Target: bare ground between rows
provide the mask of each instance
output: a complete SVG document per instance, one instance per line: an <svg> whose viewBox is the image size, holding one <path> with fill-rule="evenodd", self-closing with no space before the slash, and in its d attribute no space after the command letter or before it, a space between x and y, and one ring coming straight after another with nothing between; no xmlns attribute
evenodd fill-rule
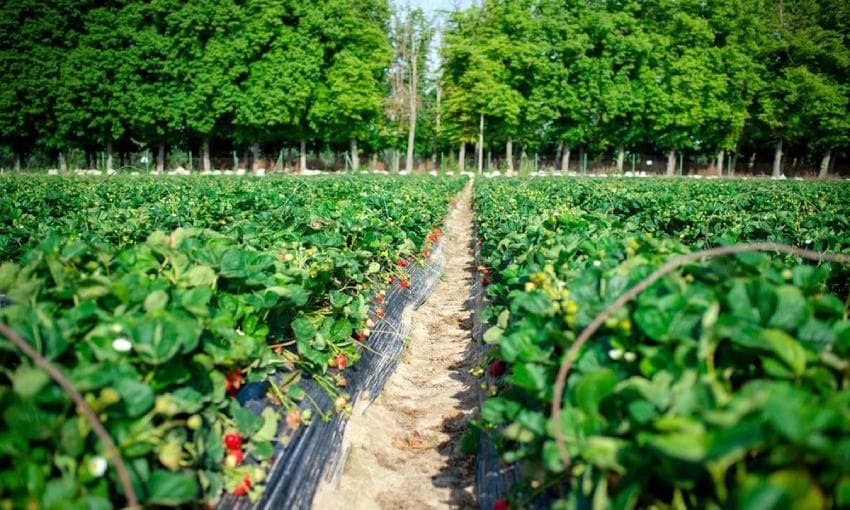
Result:
<svg viewBox="0 0 850 510"><path fill-rule="evenodd" d="M342 454L346 456L340 476L322 482L313 501L314 510L334 509L343 506L349 509L475 508L474 487L474 458L460 453L460 442L466 430L466 424L478 407L478 380L468 372L479 356L471 334L470 290L475 269L472 245L471 187L467 186L450 216L446 230L446 263L443 276L426 302L410 316L412 331L406 353L378 399L370 405L366 398L358 402L345 432Z"/></svg>

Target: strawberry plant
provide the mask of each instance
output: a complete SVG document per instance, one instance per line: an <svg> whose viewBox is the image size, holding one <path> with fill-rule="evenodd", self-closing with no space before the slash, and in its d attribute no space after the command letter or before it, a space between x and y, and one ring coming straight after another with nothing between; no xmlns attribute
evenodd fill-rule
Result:
<svg viewBox="0 0 850 510"><path fill-rule="evenodd" d="M565 353L582 330L614 300L673 256L704 246L765 239L847 253L850 249L848 188L845 184L783 183L556 180L511 181L494 179L476 184L475 203L483 264L489 269L488 306L482 315L491 325L483 340L496 346L489 372L503 382L481 408L481 424L494 440L503 461L517 465L522 477L509 494L519 508L535 500L558 509L597 506L601 508L844 508L850 505L849 437L850 423L850 322L848 318L848 268L833 264L813 264L782 255L746 254L690 264L666 276L612 316L581 351L568 378L559 423L553 423L550 412L555 377ZM567 469L553 437L558 426L573 464Z"/></svg>
<svg viewBox="0 0 850 510"><path fill-rule="evenodd" d="M462 180L378 178L351 179L178 179L118 178L103 180L27 176L0 179L0 191L5 197L0 210L0 319L61 370L81 393L109 432L128 468L134 489L144 506L181 506L198 503L214 504L223 492L257 498L276 442L279 421L308 427L312 412L298 410L304 396L299 381L311 377L345 408L343 369L356 365L361 347L353 332L365 332L372 295L377 295L400 258L412 260L428 240L433 224L443 220L450 198L464 185ZM0 338L4 370L0 380L0 445L0 502L12 508L70 506L109 507L124 503L114 468L84 419L78 416L69 398L10 343ZM269 381L274 373L283 373L283 385L269 384L268 391L284 412L268 408L257 416L234 399L250 383Z"/></svg>

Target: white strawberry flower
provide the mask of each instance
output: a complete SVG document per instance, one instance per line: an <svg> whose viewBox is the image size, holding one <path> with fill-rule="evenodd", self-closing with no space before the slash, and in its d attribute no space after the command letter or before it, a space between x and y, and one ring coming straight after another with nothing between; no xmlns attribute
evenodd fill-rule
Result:
<svg viewBox="0 0 850 510"><path fill-rule="evenodd" d="M112 341L112 346L114 350L121 353L130 351L134 347L131 341L124 337L120 337Z"/></svg>
<svg viewBox="0 0 850 510"><path fill-rule="evenodd" d="M615 360L619 360L623 356L624 352L622 349L612 349L608 351L608 355L611 359Z"/></svg>
<svg viewBox="0 0 850 510"><path fill-rule="evenodd" d="M626 352L625 351L624 356L625 361L629 362L633 362L635 361L637 357L635 353L633 352Z"/></svg>
<svg viewBox="0 0 850 510"><path fill-rule="evenodd" d="M596 260L593 262L593 266L599 268L602 264L600 260Z"/></svg>
<svg viewBox="0 0 850 510"><path fill-rule="evenodd" d="M107 460L100 456L95 456L88 460L88 468L91 473L94 477L98 478L104 475L106 471L108 465Z"/></svg>

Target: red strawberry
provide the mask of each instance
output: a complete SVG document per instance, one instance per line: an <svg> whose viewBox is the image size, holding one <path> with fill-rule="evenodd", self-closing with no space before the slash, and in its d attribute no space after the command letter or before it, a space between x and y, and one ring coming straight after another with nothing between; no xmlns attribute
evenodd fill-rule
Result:
<svg viewBox="0 0 850 510"><path fill-rule="evenodd" d="M362 343L364 341L365 337L365 332L361 330L360 332L355 333L355 337L357 341Z"/></svg>
<svg viewBox="0 0 850 510"><path fill-rule="evenodd" d="M225 435L224 440L223 439L225 446L229 449L237 449L241 447L242 441L242 436L238 433L232 433Z"/></svg>
<svg viewBox="0 0 850 510"><path fill-rule="evenodd" d="M240 496L245 495L251 486L251 481L249 477L245 476L243 479L242 483L233 490L232 494L236 496Z"/></svg>
<svg viewBox="0 0 850 510"><path fill-rule="evenodd" d="M485 276L482 280L482 286L486 287L488 286L490 282L488 277Z"/></svg>
<svg viewBox="0 0 850 510"><path fill-rule="evenodd" d="M397 261L397 265L401 267L406 267L408 266L408 262L407 260L403 258L399 258Z"/></svg>
<svg viewBox="0 0 850 510"><path fill-rule="evenodd" d="M382 318L384 317L384 310L382 309L378 309L376 312L377 317Z"/></svg>
<svg viewBox="0 0 850 510"><path fill-rule="evenodd" d="M337 367L341 370L345 369L348 364L348 360L347 358L344 354L340 354L335 357Z"/></svg>
<svg viewBox="0 0 850 510"><path fill-rule="evenodd" d="M493 506L493 510L508 510L509 508L509 504L507 500L503 498L495 501Z"/></svg>
<svg viewBox="0 0 850 510"><path fill-rule="evenodd" d="M243 461L244 457L243 451L239 448L232 449L228 449L227 454L225 460L225 465L231 467L235 467L241 465Z"/></svg>
<svg viewBox="0 0 850 510"><path fill-rule="evenodd" d="M489 368L490 374L494 377L501 377L506 371L506 366L504 362L500 360L494 360L491 364Z"/></svg>
<svg viewBox="0 0 850 510"><path fill-rule="evenodd" d="M384 295L377 295L375 299L375 302L378 304L382 304L384 300Z"/></svg>
<svg viewBox="0 0 850 510"><path fill-rule="evenodd" d="M400 282L401 287L406 289L409 288L409 281L406 279L401 279Z"/></svg>
<svg viewBox="0 0 850 510"><path fill-rule="evenodd" d="M243 373L238 369L234 369L225 374L226 384L225 390L229 396L235 396L241 386L244 379Z"/></svg>

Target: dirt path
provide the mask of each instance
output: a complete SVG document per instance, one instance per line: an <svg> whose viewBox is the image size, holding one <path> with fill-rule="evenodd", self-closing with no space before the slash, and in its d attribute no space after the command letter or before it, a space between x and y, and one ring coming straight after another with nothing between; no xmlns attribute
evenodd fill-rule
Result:
<svg viewBox="0 0 850 510"><path fill-rule="evenodd" d="M446 231L446 265L444 273L431 296L412 316L413 329L407 350L399 366L376 401L370 407L364 398L355 407L343 440L344 466L339 480L321 483L313 503L314 510L347 509L411 509L474 508L474 459L460 453L460 441L466 430L466 422L477 407L477 379L468 372L474 361L475 348L472 340L470 312L468 303L473 272L471 190L468 185L450 217Z"/></svg>

